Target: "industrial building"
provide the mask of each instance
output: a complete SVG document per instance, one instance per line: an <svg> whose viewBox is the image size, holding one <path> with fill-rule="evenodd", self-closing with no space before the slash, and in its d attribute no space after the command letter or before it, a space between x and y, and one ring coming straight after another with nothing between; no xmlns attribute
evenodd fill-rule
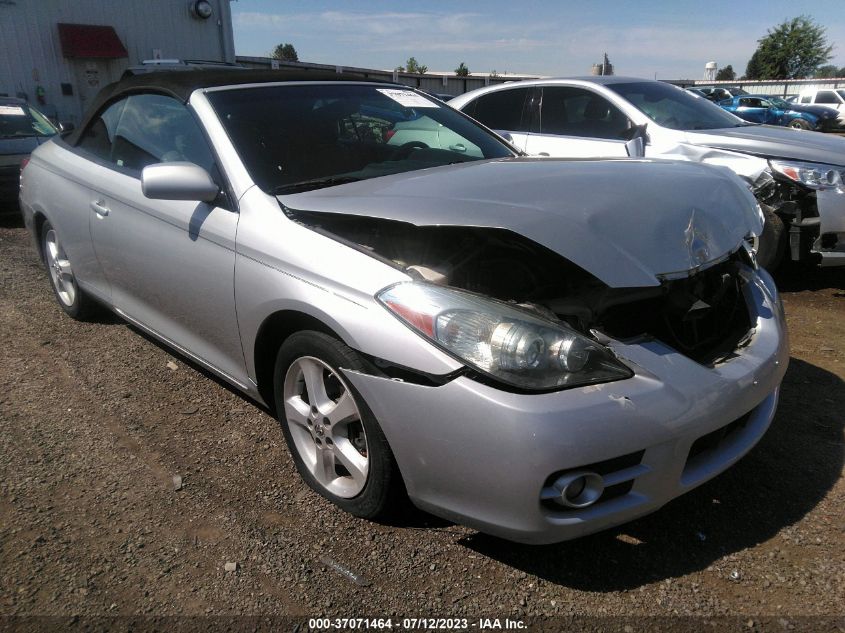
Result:
<svg viewBox="0 0 845 633"><path fill-rule="evenodd" d="M55 120L77 124L87 105L102 87L120 78L127 68L151 59L198 59L222 62L235 62L232 24L229 0L141 0L0 0L0 95L19 96Z"/></svg>

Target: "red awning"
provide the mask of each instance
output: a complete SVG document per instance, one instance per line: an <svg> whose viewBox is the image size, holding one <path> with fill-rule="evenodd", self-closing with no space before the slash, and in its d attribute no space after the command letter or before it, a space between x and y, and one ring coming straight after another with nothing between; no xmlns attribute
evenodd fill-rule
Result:
<svg viewBox="0 0 845 633"><path fill-rule="evenodd" d="M127 52L112 26L77 24L59 23L58 28L63 56L70 58L100 58L107 59L128 57Z"/></svg>

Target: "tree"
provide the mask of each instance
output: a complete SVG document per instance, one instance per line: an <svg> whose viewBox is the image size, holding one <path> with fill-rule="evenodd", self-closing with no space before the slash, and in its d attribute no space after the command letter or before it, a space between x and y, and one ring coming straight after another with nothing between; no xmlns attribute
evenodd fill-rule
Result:
<svg viewBox="0 0 845 633"><path fill-rule="evenodd" d="M817 69L814 76L817 78L830 78L841 77L844 69L840 69L834 65L824 65Z"/></svg>
<svg viewBox="0 0 845 633"><path fill-rule="evenodd" d="M420 65L414 57L410 57L407 61L405 67L407 72L410 73L425 74L428 69L426 65Z"/></svg>
<svg viewBox="0 0 845 633"><path fill-rule="evenodd" d="M459 67L455 69L455 75L459 77L465 77L469 76L470 72L468 68L464 62L460 62Z"/></svg>
<svg viewBox="0 0 845 633"><path fill-rule="evenodd" d="M733 69L730 64L718 70L715 77L715 80L720 81L732 81L736 79L736 73Z"/></svg>
<svg viewBox="0 0 845 633"><path fill-rule="evenodd" d="M405 67L400 65L401 66L397 66L394 70L397 72L404 73L405 71Z"/></svg>
<svg viewBox="0 0 845 633"><path fill-rule="evenodd" d="M758 46L746 69L746 76L750 79L797 79L811 76L819 66L830 59L833 47L827 44L824 27L816 24L810 17L802 15L782 23L773 29L767 30L767 35L758 40Z"/></svg>
<svg viewBox="0 0 845 633"><path fill-rule="evenodd" d="M297 62L299 61L297 52L293 45L289 43L284 43L276 46L272 54L272 58L283 61Z"/></svg>

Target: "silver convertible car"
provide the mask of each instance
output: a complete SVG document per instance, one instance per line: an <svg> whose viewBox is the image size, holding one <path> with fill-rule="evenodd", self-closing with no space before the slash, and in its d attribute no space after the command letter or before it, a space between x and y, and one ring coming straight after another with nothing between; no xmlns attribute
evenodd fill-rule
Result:
<svg viewBox="0 0 845 633"><path fill-rule="evenodd" d="M508 539L541 544L569 539L647 514L734 464L758 441L772 421L788 357L784 316L772 278L757 266L748 239L762 230L761 212L747 187L730 170L699 164L641 159L543 160L525 157L473 120L418 91L398 85L349 80L337 75L202 71L142 74L106 88L78 129L38 147L22 174L21 205L61 309L78 319L102 304L276 412L296 466L309 487L356 516L372 518L400 507L405 495L423 510Z"/></svg>

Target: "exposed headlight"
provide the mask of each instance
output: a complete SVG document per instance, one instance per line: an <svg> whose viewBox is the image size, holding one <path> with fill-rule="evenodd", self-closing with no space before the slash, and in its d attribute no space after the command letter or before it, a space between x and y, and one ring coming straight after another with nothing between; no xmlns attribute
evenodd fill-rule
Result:
<svg viewBox="0 0 845 633"><path fill-rule="evenodd" d="M784 176L792 181L813 189L829 189L843 186L842 172L844 167L839 166L802 162L771 160L770 165L775 172Z"/></svg>
<svg viewBox="0 0 845 633"><path fill-rule="evenodd" d="M501 302L457 290L416 282L395 284L379 293L376 298L394 314L413 329L469 366L506 384L529 390L550 390L629 378L633 373L618 361L608 349L564 324L547 320Z"/></svg>

